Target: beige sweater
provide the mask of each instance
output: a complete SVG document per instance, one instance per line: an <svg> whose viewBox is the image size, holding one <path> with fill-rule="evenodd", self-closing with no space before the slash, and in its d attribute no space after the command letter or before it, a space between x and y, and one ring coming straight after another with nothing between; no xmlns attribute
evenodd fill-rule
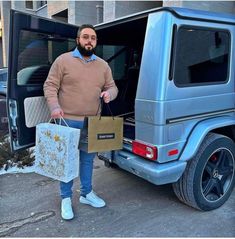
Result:
<svg viewBox="0 0 235 239"><path fill-rule="evenodd" d="M70 119L82 119L86 116L92 116L96 115L100 100L99 99L101 92L107 90L110 94L112 100L116 98L118 90L112 77L111 69L105 61L98 57L95 61L85 62L79 58L73 57L71 52L69 52L61 55L54 61L44 85L44 92L50 111L52 111L57 108L61 108L64 112L64 117Z"/></svg>

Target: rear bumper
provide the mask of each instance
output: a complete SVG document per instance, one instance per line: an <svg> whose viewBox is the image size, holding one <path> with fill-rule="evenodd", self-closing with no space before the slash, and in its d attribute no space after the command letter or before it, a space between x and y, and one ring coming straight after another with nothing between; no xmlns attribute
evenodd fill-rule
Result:
<svg viewBox="0 0 235 239"><path fill-rule="evenodd" d="M163 163L161 164L144 159L127 151L116 151L113 157L112 162L116 164L121 168L138 176L156 185L160 185L165 184L176 182L180 178L184 171L187 163L185 162L178 161ZM104 160L105 158L110 161L112 161L104 154L99 154L99 158Z"/></svg>

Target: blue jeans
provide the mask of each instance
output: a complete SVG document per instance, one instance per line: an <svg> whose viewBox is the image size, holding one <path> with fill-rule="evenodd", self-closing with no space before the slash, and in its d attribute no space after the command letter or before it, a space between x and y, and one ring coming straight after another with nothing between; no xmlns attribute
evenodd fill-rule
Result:
<svg viewBox="0 0 235 239"><path fill-rule="evenodd" d="M93 165L93 161L95 157L96 153L87 153L83 151L80 150L80 165L79 169L80 183L80 194L81 196L85 196L92 191L92 181ZM72 179L69 183L60 182L60 194L62 198L72 197L72 192L73 180ZM65 119L65 120L69 127L81 129L83 128L83 121L78 121L67 119ZM65 125L62 119L62 124Z"/></svg>

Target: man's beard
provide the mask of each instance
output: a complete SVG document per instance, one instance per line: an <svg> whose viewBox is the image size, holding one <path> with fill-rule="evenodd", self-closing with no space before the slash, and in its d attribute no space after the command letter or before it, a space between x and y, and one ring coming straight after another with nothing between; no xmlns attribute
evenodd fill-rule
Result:
<svg viewBox="0 0 235 239"><path fill-rule="evenodd" d="M95 54L95 48L90 49L92 50L88 50L84 47L83 47L79 44L77 44L77 48L83 57L84 56L88 56L88 57L92 55L94 52Z"/></svg>

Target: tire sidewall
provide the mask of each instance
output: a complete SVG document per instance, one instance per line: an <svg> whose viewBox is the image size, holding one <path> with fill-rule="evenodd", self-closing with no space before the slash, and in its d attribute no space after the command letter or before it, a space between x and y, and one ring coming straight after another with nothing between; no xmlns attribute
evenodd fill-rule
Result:
<svg viewBox="0 0 235 239"><path fill-rule="evenodd" d="M235 160L235 145L231 139L224 137L220 137L213 141L202 151L200 155L198 155L198 160L197 165L195 169L195 171L193 183L194 187L193 190L194 196L196 203L200 209L206 211L215 209L219 207L225 203L225 202L229 197L233 189L235 182L235 176L233 171L233 177L228 189L223 197L213 202L208 201L204 196L202 192L201 185L202 176L206 165L210 156L217 150L222 148L227 149L231 152L233 156L233 161L234 159ZM234 160L233 164L235 163Z"/></svg>

